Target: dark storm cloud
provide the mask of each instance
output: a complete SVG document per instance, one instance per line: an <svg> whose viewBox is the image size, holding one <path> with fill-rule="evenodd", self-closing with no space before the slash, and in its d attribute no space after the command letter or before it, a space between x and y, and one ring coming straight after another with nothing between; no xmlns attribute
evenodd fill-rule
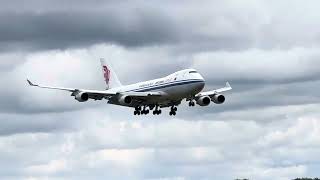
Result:
<svg viewBox="0 0 320 180"><path fill-rule="evenodd" d="M303 14L305 19L300 18L302 12L294 9L288 11L289 16L282 16L282 5L274 4L275 8L269 8L274 3L255 2L245 2L240 10L236 4L230 2L212 1L204 1L200 3L189 1L177 2L168 1L144 3L140 1L89 1L53 1L49 0L45 1L31 0L33 1L15 1L5 2L0 9L0 51L12 50L62 49L76 47L83 47L99 43L113 43L128 47L137 47L153 45L168 45L179 52L190 52L212 50L241 50L249 48L289 48L297 46L307 46L318 44L319 35L316 29L319 24L311 11ZM278 15L275 20L274 15ZM287 23L292 21L296 23Z"/></svg>
<svg viewBox="0 0 320 180"><path fill-rule="evenodd" d="M228 8L232 4L215 1L199 3L204 17L197 17L199 10L191 8L197 5L190 1L185 1L185 7L178 3L170 3L167 0L162 3L143 3L140 1L125 1L121 2L109 1L96 1L89 3L86 1L73 1L69 2L55 1L31 1L30 3L25 1L14 1L9 3L5 3L0 12L0 51L12 50L62 49L82 46L83 47L99 43L113 43L128 47L138 47L152 45L169 45L177 51L184 52L190 52L208 50L238 50L253 47L265 42L264 38L265 34L261 29L265 29L262 25L265 18L254 9L250 8L235 12ZM271 32L267 36L272 48L274 41L273 34ZM248 24L248 16L251 18L252 24Z"/></svg>
<svg viewBox="0 0 320 180"><path fill-rule="evenodd" d="M73 127L72 128L72 123L67 116L62 116L58 114L54 114L54 113L50 116L43 114L33 115L23 116L25 115L10 114L6 114L0 113L0 119L1 123L0 132L0 136L6 136L15 134L32 133L38 133L45 132L49 133L61 131L70 131ZM56 122L61 121L67 122L63 124Z"/></svg>
<svg viewBox="0 0 320 180"><path fill-rule="evenodd" d="M122 11L116 14L108 11L104 12L92 12L88 13L84 12L54 12L41 14L29 13L24 13L18 14L12 13L0 15L0 41L2 50L11 49L60 49L81 46L85 46L98 43L105 42L120 44L127 46L143 46L155 44L160 44L175 41L177 32L175 25L169 19L165 19L156 15L133 15L134 22L124 22L127 20L121 18ZM124 16L131 15L123 11Z"/></svg>

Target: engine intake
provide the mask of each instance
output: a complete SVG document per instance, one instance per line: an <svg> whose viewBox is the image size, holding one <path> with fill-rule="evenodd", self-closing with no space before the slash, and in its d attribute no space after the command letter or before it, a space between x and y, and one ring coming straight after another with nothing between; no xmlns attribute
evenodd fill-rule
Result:
<svg viewBox="0 0 320 180"><path fill-rule="evenodd" d="M75 95L75 99L80 102L83 102L88 101L89 97L88 93L82 92L80 92Z"/></svg>
<svg viewBox="0 0 320 180"><path fill-rule="evenodd" d="M132 97L123 95L123 96L120 97L119 102L120 104L125 105L130 105L132 102Z"/></svg>
<svg viewBox="0 0 320 180"><path fill-rule="evenodd" d="M221 104L225 102L225 96L224 96L220 94L216 94L212 97L212 101L217 104Z"/></svg>
<svg viewBox="0 0 320 180"><path fill-rule="evenodd" d="M212 99L208 96L203 96L199 98L198 98L196 102L197 102L198 105L203 106L208 106L210 104L211 100Z"/></svg>

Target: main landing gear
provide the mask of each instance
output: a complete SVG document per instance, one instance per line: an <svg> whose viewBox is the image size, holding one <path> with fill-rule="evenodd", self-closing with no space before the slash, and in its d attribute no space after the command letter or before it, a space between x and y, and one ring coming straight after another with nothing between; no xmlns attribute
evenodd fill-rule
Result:
<svg viewBox="0 0 320 180"><path fill-rule="evenodd" d="M162 111L159 106L160 105L150 105L148 110L147 108L147 105L143 106L144 107L139 106L135 107L134 115L145 115L149 114L150 110L153 110L154 108L153 115L159 115L163 112ZM173 106L172 105L169 115L172 116L172 115L175 116L177 111L177 107Z"/></svg>
<svg viewBox="0 0 320 180"><path fill-rule="evenodd" d="M146 106L144 106L143 111L142 109L141 114L145 114L145 115L149 114L149 110L146 109Z"/></svg>
<svg viewBox="0 0 320 180"><path fill-rule="evenodd" d="M175 116L177 111L177 107L173 106L172 105L171 110L169 114L171 117L172 115Z"/></svg>
<svg viewBox="0 0 320 180"><path fill-rule="evenodd" d="M158 105L156 105L155 108L154 112L153 110L153 115L160 115L162 112L162 110L160 109Z"/></svg>
<svg viewBox="0 0 320 180"><path fill-rule="evenodd" d="M139 106L140 107L136 107L134 113L134 115L140 115L141 113L141 107Z"/></svg>
<svg viewBox="0 0 320 180"><path fill-rule="evenodd" d="M145 115L149 114L149 110L146 109L146 106L143 106L143 110L140 106L138 107L136 107L134 113L134 115L140 115L141 113L141 115L145 114Z"/></svg>
<svg viewBox="0 0 320 180"><path fill-rule="evenodd" d="M134 115L146 115L150 113L150 110L152 110L155 108L155 110L153 111L153 115L158 115L162 113L162 111L159 107L158 105L154 106L155 105L150 105L148 110L146 104L144 107L143 105L143 109L141 106L136 107L134 113Z"/></svg>

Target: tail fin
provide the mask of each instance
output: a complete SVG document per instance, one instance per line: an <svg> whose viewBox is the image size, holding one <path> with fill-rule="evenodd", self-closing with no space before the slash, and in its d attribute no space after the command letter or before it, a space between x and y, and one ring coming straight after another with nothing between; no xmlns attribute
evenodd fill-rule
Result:
<svg viewBox="0 0 320 180"><path fill-rule="evenodd" d="M105 59L101 58L100 60L101 62L104 78L106 85L106 89L109 89L122 86L116 74L111 66Z"/></svg>

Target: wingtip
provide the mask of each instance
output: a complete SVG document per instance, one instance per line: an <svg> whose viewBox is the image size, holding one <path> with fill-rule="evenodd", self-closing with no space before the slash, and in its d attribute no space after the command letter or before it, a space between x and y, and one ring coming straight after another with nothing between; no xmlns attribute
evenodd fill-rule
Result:
<svg viewBox="0 0 320 180"><path fill-rule="evenodd" d="M36 86L36 85L32 83L28 78L27 81L30 86Z"/></svg>
<svg viewBox="0 0 320 180"><path fill-rule="evenodd" d="M229 82L226 82L226 87L232 88Z"/></svg>
<svg viewBox="0 0 320 180"><path fill-rule="evenodd" d="M31 82L28 78L27 80L28 84L31 85L33 84Z"/></svg>

